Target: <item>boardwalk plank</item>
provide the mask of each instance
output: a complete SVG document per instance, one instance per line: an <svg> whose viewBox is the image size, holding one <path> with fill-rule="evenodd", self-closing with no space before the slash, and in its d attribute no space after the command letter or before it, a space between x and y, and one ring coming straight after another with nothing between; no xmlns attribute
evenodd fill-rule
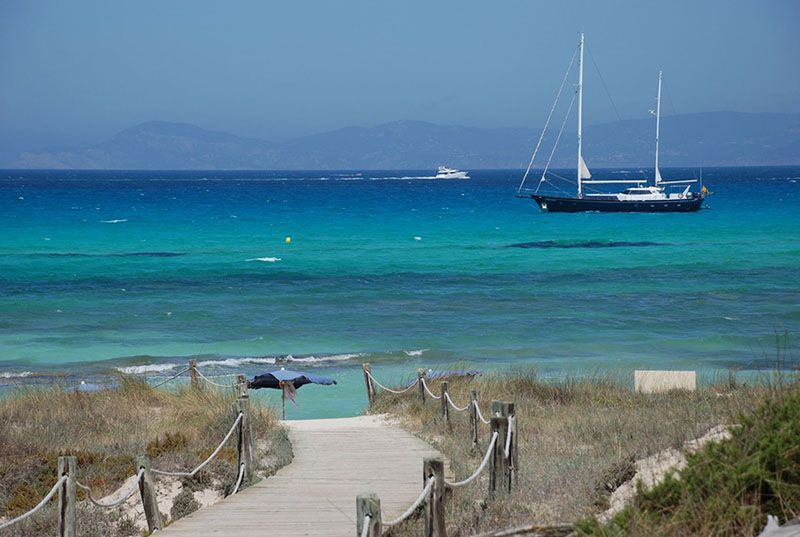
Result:
<svg viewBox="0 0 800 537"><path fill-rule="evenodd" d="M295 457L292 463L274 475L223 501L194 513L165 528L163 534L176 537L235 536L298 536L347 537L355 535L356 495L367 492L375 492L380 496L384 519L397 518L417 498L422 489L422 461L425 456L441 455L429 445L397 427L390 425L381 416L363 416L355 418L292 421L284 422L289 429Z"/></svg>

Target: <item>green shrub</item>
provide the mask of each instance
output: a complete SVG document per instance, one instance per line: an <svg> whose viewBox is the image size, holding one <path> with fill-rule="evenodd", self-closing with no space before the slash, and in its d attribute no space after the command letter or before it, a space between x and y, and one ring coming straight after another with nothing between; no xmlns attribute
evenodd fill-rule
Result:
<svg viewBox="0 0 800 537"><path fill-rule="evenodd" d="M184 517L200 509L201 505L194 497L193 491L185 487L175 498L171 509L170 510L170 516L173 521Z"/></svg>
<svg viewBox="0 0 800 537"><path fill-rule="evenodd" d="M687 457L687 466L679 472L668 474L663 482L647 491L640 489L633 505L617 515L606 527L590 519L579 523L582 535L629 535L649 533L656 535L704 535L727 536L754 535L765 525L767 514L773 514L785 521L800 515L800 390L795 388L784 396L769 401L751 415L740 417L741 427L734 428L730 439L708 445Z"/></svg>

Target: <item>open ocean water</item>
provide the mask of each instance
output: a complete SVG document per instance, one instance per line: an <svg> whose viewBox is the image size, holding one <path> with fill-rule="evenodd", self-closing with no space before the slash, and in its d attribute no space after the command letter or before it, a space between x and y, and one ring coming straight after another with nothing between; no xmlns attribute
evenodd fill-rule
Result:
<svg viewBox="0 0 800 537"><path fill-rule="evenodd" d="M360 363L369 361L378 380L398 383L414 377L417 368L472 368L487 371L521 365L536 367L542 376L633 370L637 368L696 369L707 381L736 368L745 373L774 367L777 334L797 334L800 327L800 167L705 168L708 209L689 214L543 214L533 201L515 198L520 171L472 171L468 180L431 180L431 171L293 172L198 172L0 171L0 395L16 386L57 381L69 387L83 380L111 383L115 369L149 376L154 383L179 371L195 356L204 375L257 374L273 370L276 360L286 360L285 367L337 378L337 387L307 386L298 391L300 409L286 408L289 418L345 416L359 413L367 403ZM782 357L790 365L797 362L790 343ZM257 394L279 405L279 392ZM665 169L665 181L677 174Z"/></svg>

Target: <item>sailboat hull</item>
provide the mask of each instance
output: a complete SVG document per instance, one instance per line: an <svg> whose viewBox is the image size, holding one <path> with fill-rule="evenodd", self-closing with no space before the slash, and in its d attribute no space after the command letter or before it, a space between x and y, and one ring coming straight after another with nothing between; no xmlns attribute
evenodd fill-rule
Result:
<svg viewBox="0 0 800 537"><path fill-rule="evenodd" d="M570 213L595 211L600 212L643 212L656 213L679 212L692 212L700 209L704 200L703 195L696 195L683 199L675 199L644 201L624 201L604 199L580 198L574 198L558 197L533 194L518 197L533 198L544 212L566 212Z"/></svg>

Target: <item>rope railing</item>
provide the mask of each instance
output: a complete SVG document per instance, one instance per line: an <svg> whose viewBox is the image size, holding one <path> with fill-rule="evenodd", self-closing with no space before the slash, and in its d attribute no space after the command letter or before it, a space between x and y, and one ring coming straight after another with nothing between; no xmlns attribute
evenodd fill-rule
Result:
<svg viewBox="0 0 800 537"><path fill-rule="evenodd" d="M364 517L361 535L361 537L367 537L369 532L369 523L372 517L368 514Z"/></svg>
<svg viewBox="0 0 800 537"><path fill-rule="evenodd" d="M435 481L435 477L431 476L428 480L426 485L421 494L409 508L399 517L390 521L385 521L381 523L385 526L391 526L396 525L408 518L431 493Z"/></svg>
<svg viewBox="0 0 800 537"><path fill-rule="evenodd" d="M232 495L235 495L238 491L242 481L244 475L245 465L244 463L240 463L239 473L236 484L232 492Z"/></svg>
<svg viewBox="0 0 800 537"><path fill-rule="evenodd" d="M210 456L193 470L190 472L171 472L154 469L150 470L154 473L169 476L179 476L192 477L211 461L220 451L225 444L229 439L243 418L243 413L240 412L229 431L215 450Z"/></svg>
<svg viewBox="0 0 800 537"><path fill-rule="evenodd" d="M507 460L509 458L513 425L514 416L510 415L507 419L508 422L507 433L504 449L504 454Z"/></svg>
<svg viewBox="0 0 800 537"><path fill-rule="evenodd" d="M401 394L407 392L416 386L421 382L425 391L430 397L436 400L442 399L442 395L438 395L434 394L428 385L424 376L420 376L412 383L401 390L395 390L386 386L378 381L374 376L369 369L365 367L364 370L365 375L375 384L382 389L395 394ZM445 391L444 396L448 404L457 411L461 412L469 410L470 404L460 408L452 399L449 393ZM477 400L473 400L472 403L474 405L479 418L484 424L490 424L490 421L485 418L482 414L479 406Z"/></svg>
<svg viewBox="0 0 800 537"><path fill-rule="evenodd" d="M213 380L214 377L234 377L237 375L229 374L211 376L203 374L198 368L196 359L189 360L189 367L187 367L175 374L154 385L153 388L158 388L174 380L190 371L192 379L191 380L193 389L197 387L198 378L214 386L222 388L236 388L241 385L246 384L246 380L233 382L226 384L219 383Z"/></svg>
<svg viewBox="0 0 800 537"><path fill-rule="evenodd" d="M480 390L471 389L469 402L463 408L456 404L449 391L450 383L446 375L434 375L442 381L436 385L441 391L440 395L435 394L428 384L425 369L419 369L416 381L400 390L393 390L383 385L372 375L370 364L365 362L362 366L364 372L369 403L373 407L377 386L392 393L402 394L418 386L420 404L425 405L426 395L435 400L439 400L440 414L436 421L452 431L451 408L458 412L469 411L469 429L472 448L476 449L480 442L480 423L491 426L491 436L478 466L472 474L459 481L449 481L444 476L444 461L442 457L426 457L424 461L424 475L429 476L422 492L405 513L396 519L385 522L381 522L380 499L373 493L357 496L358 534L362 537L380 537L382 527L390 527L405 520L424 503L427 531L433 531L433 535L443 534L445 530L445 510L444 503L445 487L456 488L473 483L488 467L488 493L493 500L499 491L511 492L517 487L518 465L518 449L516 407L514 402L495 400L491 401L491 412L488 420L483 414L480 407Z"/></svg>
<svg viewBox="0 0 800 537"><path fill-rule="evenodd" d="M445 392L445 395L448 402L455 410L460 412L463 411L469 410L470 406L469 404L462 408L457 406L452 400L448 392Z"/></svg>
<svg viewBox="0 0 800 537"><path fill-rule="evenodd" d="M473 401L474 406L476 410L476 413L479 419L485 424L490 424L490 421L485 419L482 414L480 408L480 407L477 401Z"/></svg>
<svg viewBox="0 0 800 537"><path fill-rule="evenodd" d="M187 367L171 377L170 377L163 381L153 386L153 388L157 388L173 380L187 372L192 368Z"/></svg>
<svg viewBox="0 0 800 537"><path fill-rule="evenodd" d="M389 388L385 386L375 379L373 375L368 371L366 372L370 379L382 389L395 394L400 394L404 393L408 391L417 385L419 381L419 377L411 384L405 388L401 390L396 390Z"/></svg>
<svg viewBox="0 0 800 537"><path fill-rule="evenodd" d="M40 510L60 491L59 498L59 523L69 535L74 535L76 522L76 489L79 488L85 491L89 502L98 507L108 509L118 507L132 496L138 487L141 491L142 503L150 535L163 527L163 521L157 505L152 473L169 476L182 477L193 477L217 456L236 430L240 428L237 448L239 457L238 474L233 493L237 493L245 480L252 477L254 464L252 448L253 444L250 413L250 401L246 391L240 387L247 384L245 375L236 375L237 382L229 384L216 383L198 370L196 360L189 360L189 367L183 369L151 387L158 388L190 371L192 388L197 390L199 378L220 387L238 389L238 398L234 404L237 414L231 427L220 443L206 459L190 472L172 472L155 469L151 469L149 456L145 455L134 456L134 462L139 469L132 483L122 492L118 491L107 497L122 496L112 502L103 502L94 497L89 486L79 482L76 478L76 456L58 456L58 472L62 476L46 496L31 510L10 520L0 522L0 530L13 525L31 516Z"/></svg>
<svg viewBox="0 0 800 537"><path fill-rule="evenodd" d="M498 437L498 433L496 431L493 435L488 447L485 455L478 469L470 476L462 481L452 482L445 480L445 484L454 488L468 484L476 478L485 468L489 460L494 449L494 447Z"/></svg>
<svg viewBox="0 0 800 537"><path fill-rule="evenodd" d="M63 475L57 482L50 491L33 509L9 521L0 524L0 530L11 526L29 517L38 511L47 504L58 491L59 489L68 478L68 475Z"/></svg>
<svg viewBox="0 0 800 537"><path fill-rule="evenodd" d="M441 399L441 395L438 396L433 393L429 388L425 380L425 376L421 377L420 378L423 386L431 398L436 399L436 400Z"/></svg>
<svg viewBox="0 0 800 537"><path fill-rule="evenodd" d="M128 491L119 499L110 503L102 503L94 498L89 487L77 481L76 480L76 485L80 488L86 491L90 502L96 506L103 508L113 508L119 506L124 502L134 493L138 486L139 482L144 474L145 471L143 467L138 473L135 480L130 487Z"/></svg>
<svg viewBox="0 0 800 537"><path fill-rule="evenodd" d="M202 373L198 370L196 370L198 376L210 384L218 387L227 388L235 387L243 383L238 382L229 384L221 384L214 381L209 378ZM227 374L223 376L228 376Z"/></svg>

